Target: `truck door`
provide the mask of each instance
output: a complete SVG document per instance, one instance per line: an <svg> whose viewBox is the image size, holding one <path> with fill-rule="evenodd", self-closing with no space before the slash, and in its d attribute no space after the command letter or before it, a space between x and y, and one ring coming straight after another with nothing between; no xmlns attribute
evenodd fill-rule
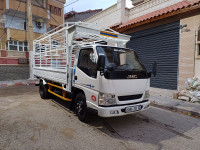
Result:
<svg viewBox="0 0 200 150"><path fill-rule="evenodd" d="M98 91L97 93L98 88L97 66L97 53L92 48L88 48L86 49L81 49L79 53L78 61L75 74L76 77L75 86L81 89L85 92L86 99L87 101L87 105L98 105ZM88 106L91 107L93 106Z"/></svg>
<svg viewBox="0 0 200 150"><path fill-rule="evenodd" d="M81 70L87 75L90 77L95 78L97 77L97 71L96 64L97 66L96 60L96 56L93 49L92 48L90 49L84 49L80 50L78 63L77 66L80 70Z"/></svg>

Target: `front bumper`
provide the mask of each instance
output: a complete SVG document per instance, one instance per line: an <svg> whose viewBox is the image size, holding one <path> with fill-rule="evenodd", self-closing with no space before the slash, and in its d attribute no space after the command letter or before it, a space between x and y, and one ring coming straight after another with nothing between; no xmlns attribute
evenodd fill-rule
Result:
<svg viewBox="0 0 200 150"><path fill-rule="evenodd" d="M98 109L98 116L105 117L110 117L121 116L125 115L130 114L144 110L148 108L150 104L150 103L149 99L148 101L139 103L137 104L132 104L120 106L103 107L99 106ZM143 108L141 110L133 112L125 113L124 111L126 107L135 106L136 106L139 105ZM119 112L117 113L111 113L113 112Z"/></svg>

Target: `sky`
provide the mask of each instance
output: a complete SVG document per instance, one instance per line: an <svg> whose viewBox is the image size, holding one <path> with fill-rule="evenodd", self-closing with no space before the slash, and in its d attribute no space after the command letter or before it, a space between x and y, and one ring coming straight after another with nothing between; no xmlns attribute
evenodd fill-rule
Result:
<svg viewBox="0 0 200 150"><path fill-rule="evenodd" d="M85 11L91 9L91 10L98 9L105 9L111 6L116 3L117 3L117 0L66 0L65 9L65 13L66 13L73 10L73 11L80 12ZM131 5L131 0L126 0L126 5L129 9Z"/></svg>

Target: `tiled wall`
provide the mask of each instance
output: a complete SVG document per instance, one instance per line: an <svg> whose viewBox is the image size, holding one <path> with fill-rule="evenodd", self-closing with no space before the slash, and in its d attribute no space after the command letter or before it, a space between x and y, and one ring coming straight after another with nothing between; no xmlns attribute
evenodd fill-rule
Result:
<svg viewBox="0 0 200 150"><path fill-rule="evenodd" d="M28 65L24 66L10 65L0 65L0 81L6 81L15 80L28 79L29 77L29 67Z"/></svg>
<svg viewBox="0 0 200 150"><path fill-rule="evenodd" d="M184 84L187 79L195 76L200 76L197 72L200 67L200 65L195 58L196 44L196 40L195 33L198 28L200 24L200 15L197 15L192 17L186 18L181 20L181 25L183 25L187 24L187 27L185 27L181 30L180 31L180 45L179 64L179 90L184 89ZM195 62L196 60L196 64ZM196 70L195 68L196 66Z"/></svg>

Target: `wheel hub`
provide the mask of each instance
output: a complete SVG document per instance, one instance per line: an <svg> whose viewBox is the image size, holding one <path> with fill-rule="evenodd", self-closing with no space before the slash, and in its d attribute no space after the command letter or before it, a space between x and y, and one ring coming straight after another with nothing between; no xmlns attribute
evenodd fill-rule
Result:
<svg viewBox="0 0 200 150"><path fill-rule="evenodd" d="M78 103L77 101L77 109L79 113L83 113L83 103L79 101Z"/></svg>

